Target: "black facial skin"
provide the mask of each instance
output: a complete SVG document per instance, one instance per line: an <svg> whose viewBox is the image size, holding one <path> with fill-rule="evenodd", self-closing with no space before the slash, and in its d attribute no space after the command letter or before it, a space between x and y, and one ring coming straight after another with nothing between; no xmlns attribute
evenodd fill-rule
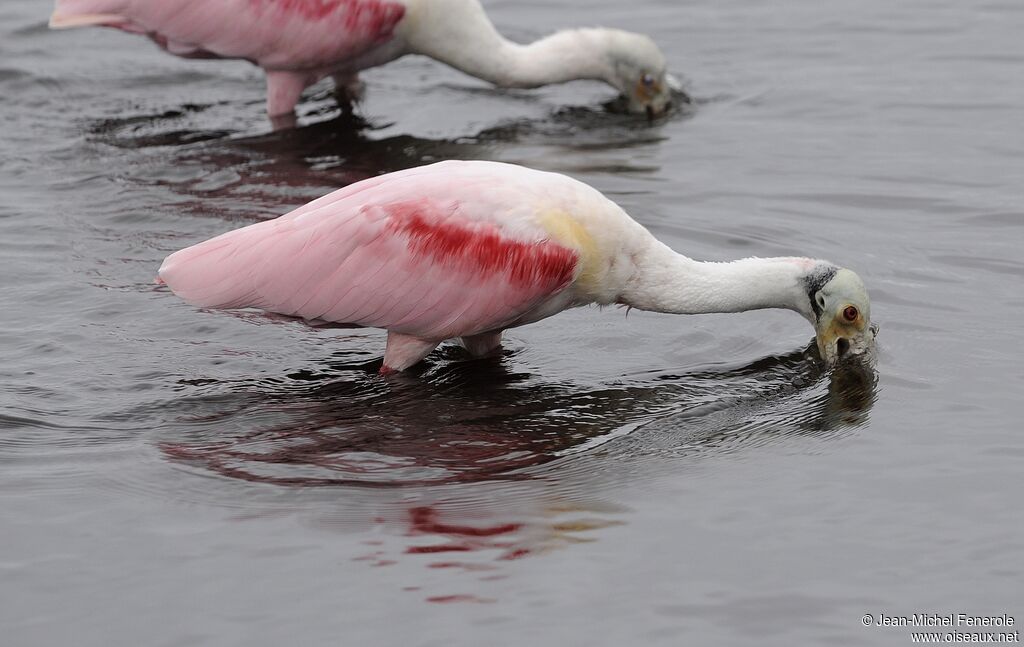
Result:
<svg viewBox="0 0 1024 647"><path fill-rule="evenodd" d="M837 273L839 268L829 265L818 265L803 279L804 286L812 309L816 319L821 319L822 311L815 298L816 293L822 289Z"/></svg>

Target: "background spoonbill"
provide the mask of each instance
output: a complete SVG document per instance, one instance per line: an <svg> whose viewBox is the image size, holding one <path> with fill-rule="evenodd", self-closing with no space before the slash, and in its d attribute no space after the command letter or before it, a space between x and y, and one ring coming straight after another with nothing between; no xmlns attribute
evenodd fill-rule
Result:
<svg viewBox="0 0 1024 647"><path fill-rule="evenodd" d="M648 36L614 29L595 28L563 30L524 46L505 39L490 22L478 0L213 0L201 3L190 0L58 0L49 24L53 28L103 26L146 35L171 54L187 58L223 58L248 60L264 69L267 77L267 112L276 127L294 126L294 109L304 89L327 76L333 76L343 108L361 95L358 73L408 54L423 54L500 87L529 88L581 79L604 81L624 95L629 111L656 116L670 106L671 95L664 56Z"/></svg>

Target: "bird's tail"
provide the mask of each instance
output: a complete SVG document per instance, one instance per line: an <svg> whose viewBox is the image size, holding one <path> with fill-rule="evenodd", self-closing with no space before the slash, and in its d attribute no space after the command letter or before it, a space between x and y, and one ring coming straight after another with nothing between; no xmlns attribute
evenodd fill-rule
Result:
<svg viewBox="0 0 1024 647"><path fill-rule="evenodd" d="M272 220L229 232L174 253L167 257L158 271L158 281L166 285L177 295L195 306L213 308L264 307L264 303L254 285L259 282L253 279L253 275L258 272L263 259L258 249L266 231L273 228Z"/></svg>
<svg viewBox="0 0 1024 647"><path fill-rule="evenodd" d="M131 22L122 12L126 9L126 0L57 0L55 8L49 22L49 28L54 29L63 29L90 26L118 26Z"/></svg>

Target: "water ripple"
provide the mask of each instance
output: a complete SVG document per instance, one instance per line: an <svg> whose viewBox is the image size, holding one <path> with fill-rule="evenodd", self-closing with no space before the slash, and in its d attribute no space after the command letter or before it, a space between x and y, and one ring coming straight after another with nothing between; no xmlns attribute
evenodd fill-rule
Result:
<svg viewBox="0 0 1024 647"><path fill-rule="evenodd" d="M653 455L688 457L706 452L721 453L804 435L827 437L860 427L874 399L874 374L848 368L822 374L810 350L740 366L628 377L619 383L588 385L554 382L513 369L501 358L466 362L454 347L416 375L384 381L372 373L380 362L333 365L290 374L286 379L224 384L205 380L200 387L208 395L190 395L154 405L169 422L154 431L149 440L164 460L204 473L246 483L296 487L401 488L557 479L559 491L566 496L610 487L622 476L619 468ZM126 411L121 417L149 417L151 406L139 411Z"/></svg>

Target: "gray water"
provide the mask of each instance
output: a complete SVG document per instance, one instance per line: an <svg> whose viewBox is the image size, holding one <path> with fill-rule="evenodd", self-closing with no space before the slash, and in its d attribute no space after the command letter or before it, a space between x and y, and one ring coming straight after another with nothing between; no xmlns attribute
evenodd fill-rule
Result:
<svg viewBox="0 0 1024 647"><path fill-rule="evenodd" d="M910 628L862 627L863 614L1009 614L1024 623L1021 424L1024 204L1024 4L1010 0L862 2L490 1L485 6L504 33L524 41L565 25L602 24L649 33L661 44L696 105L652 124L603 110L609 91L588 82L534 91L496 91L428 60L410 58L369 73L364 128L340 118L325 84L306 95L298 130L272 134L264 117L262 76L247 63L172 59L141 38L108 31L49 32L47 1L4 0L0 19L0 645L742 645L910 645ZM857 270L869 287L881 331L876 372L824 372L806 352L813 332L796 314L778 311L686 317L584 308L511 332L502 357L472 362L455 348L441 348L422 368L388 381L374 375L384 344L380 331L317 330L253 313L199 312L152 282L164 255L229 229L275 216L335 188L381 173L448 158L502 160L570 174L602 190L674 248L702 260L794 254L825 258Z"/></svg>

